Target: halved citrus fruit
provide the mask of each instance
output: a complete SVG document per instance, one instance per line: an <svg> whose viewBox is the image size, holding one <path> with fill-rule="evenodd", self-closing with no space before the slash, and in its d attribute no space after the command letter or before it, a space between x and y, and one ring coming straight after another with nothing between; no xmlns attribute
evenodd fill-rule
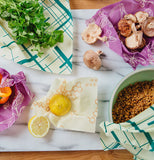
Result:
<svg viewBox="0 0 154 160"><path fill-rule="evenodd" d="M70 111L71 107L71 102L69 98L63 95L57 94L58 95L54 95L51 99L49 103L49 107L51 112L56 115L58 116L62 116L66 114Z"/></svg>
<svg viewBox="0 0 154 160"><path fill-rule="evenodd" d="M46 135L47 135L48 132L50 127L50 123L48 118L44 116L34 116L29 120L28 125L29 132L35 137L39 137L37 138L44 137Z"/></svg>

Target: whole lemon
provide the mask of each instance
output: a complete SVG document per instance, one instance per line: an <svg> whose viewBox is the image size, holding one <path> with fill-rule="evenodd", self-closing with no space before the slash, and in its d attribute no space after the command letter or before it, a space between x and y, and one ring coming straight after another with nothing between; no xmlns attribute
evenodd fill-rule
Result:
<svg viewBox="0 0 154 160"><path fill-rule="evenodd" d="M71 103L70 99L66 96L58 94L56 95L55 95L50 99L49 106L51 112L57 116L62 116L66 114L70 111L71 107Z"/></svg>

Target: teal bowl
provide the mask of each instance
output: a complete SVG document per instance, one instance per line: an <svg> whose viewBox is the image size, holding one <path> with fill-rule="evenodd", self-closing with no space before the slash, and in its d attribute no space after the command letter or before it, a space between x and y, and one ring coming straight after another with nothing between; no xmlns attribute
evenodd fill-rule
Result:
<svg viewBox="0 0 154 160"><path fill-rule="evenodd" d="M144 81L149 81L154 80L154 68L144 68L146 69L142 69L132 72L126 76L126 77L122 79L116 87L113 92L110 100L109 113L109 118L110 122L113 122L112 115L112 110L117 98L120 91L126 87L131 84L134 84L135 82Z"/></svg>

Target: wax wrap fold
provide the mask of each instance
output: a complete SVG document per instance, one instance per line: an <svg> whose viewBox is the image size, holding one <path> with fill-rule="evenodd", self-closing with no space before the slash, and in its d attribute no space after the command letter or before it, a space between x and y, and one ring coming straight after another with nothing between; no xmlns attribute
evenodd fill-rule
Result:
<svg viewBox="0 0 154 160"><path fill-rule="evenodd" d="M26 80L25 76L23 72L20 72L15 75L11 75L5 70L1 68L0 69L0 73L3 77L1 81L0 87L7 87L7 86L11 87L12 91L12 93L9 99L6 103L2 105L1 103L0 108L0 132L12 126L13 124L21 114L23 110L29 103L32 99L34 95L33 94L26 85Z"/></svg>
<svg viewBox="0 0 154 160"><path fill-rule="evenodd" d="M153 57L154 49L154 38L149 38L145 37L147 44L145 48L140 52L132 52L128 51L128 50L120 39L116 31L117 29L117 25L120 19L122 19L126 14L130 14L130 13L134 14L138 11L143 11L148 12L150 16L154 16L154 1L152 0L123 0L119 2L111 5L110 5L99 10L93 17L86 21L87 25L90 23L95 23L99 26L101 27L103 36L107 36L109 39L106 43L107 46L114 51L124 59L124 61L131 65L135 70L139 64L145 66L146 66L150 64L154 64L154 55Z"/></svg>
<svg viewBox="0 0 154 160"><path fill-rule="evenodd" d="M152 160L154 156L154 106L151 106L151 107L147 109L138 115L128 121L123 123L117 124L110 122L101 122L100 126L102 130L101 131L100 137L102 144L104 150L109 150L114 149L120 146L124 147L134 155L134 159Z"/></svg>
<svg viewBox="0 0 154 160"><path fill-rule="evenodd" d="M32 52L31 49L34 48L30 45L17 45L10 35L11 31L8 27L6 22L0 19L0 56L1 56L19 64L23 65L27 67L44 71L53 73L64 74L70 74L72 71L72 64L73 42L73 23L72 16L70 11L69 0L39 0L40 4L44 7L44 14L46 18L46 21L50 23L52 28L65 31L64 32L64 42L62 43L58 43L55 47L43 50L44 54L41 58L37 56L36 52Z"/></svg>
<svg viewBox="0 0 154 160"><path fill-rule="evenodd" d="M51 87L46 96L37 101L35 101L32 105L32 113L34 109L34 115L39 115L48 116L48 117L53 125L57 128L61 128L69 130L81 131L86 132L95 132L96 121L97 113L97 79L95 78L82 78L71 81L67 81L64 79L57 79L53 82ZM72 105L71 109L66 115L62 116L57 116L53 114L52 113L49 108L49 102L53 95L55 95L56 94L61 94L67 96L71 101Z"/></svg>

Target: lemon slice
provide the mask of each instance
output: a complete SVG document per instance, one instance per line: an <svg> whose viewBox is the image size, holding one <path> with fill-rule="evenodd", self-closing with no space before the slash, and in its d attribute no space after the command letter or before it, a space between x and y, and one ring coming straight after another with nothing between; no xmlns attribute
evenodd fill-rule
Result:
<svg viewBox="0 0 154 160"><path fill-rule="evenodd" d="M57 116L62 116L66 114L70 111L71 107L71 102L69 98L63 95L57 94L59 95L54 95L51 99L49 103L49 107L51 112Z"/></svg>
<svg viewBox="0 0 154 160"><path fill-rule="evenodd" d="M29 120L28 124L28 128L31 134L35 137L44 137L48 132L50 127L50 123L47 117L43 116L34 116Z"/></svg>

